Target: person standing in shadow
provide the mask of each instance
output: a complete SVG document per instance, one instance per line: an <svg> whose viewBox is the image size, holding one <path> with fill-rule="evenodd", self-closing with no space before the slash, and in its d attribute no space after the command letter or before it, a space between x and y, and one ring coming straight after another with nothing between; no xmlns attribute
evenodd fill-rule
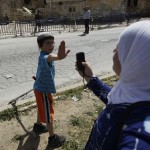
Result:
<svg viewBox="0 0 150 150"><path fill-rule="evenodd" d="M89 24L91 15L90 8L89 6L85 6L87 7L83 8L84 12L83 16L85 29L84 34L89 34Z"/></svg>
<svg viewBox="0 0 150 150"><path fill-rule="evenodd" d="M40 32L41 26L42 24L41 19L43 19L42 15L38 9L36 16L35 14L35 23L34 34L34 36L37 31L37 27L38 28L38 32Z"/></svg>

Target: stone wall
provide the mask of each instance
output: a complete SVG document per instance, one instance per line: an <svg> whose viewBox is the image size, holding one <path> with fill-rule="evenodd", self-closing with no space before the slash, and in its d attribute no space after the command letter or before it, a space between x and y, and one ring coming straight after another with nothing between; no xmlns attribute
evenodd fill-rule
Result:
<svg viewBox="0 0 150 150"><path fill-rule="evenodd" d="M10 20L18 20L22 19L25 20L23 19L34 18L28 14L28 13L23 10L23 7L25 7L29 9L33 9L35 10L40 7L44 7L45 6L43 0L32 0L30 4L28 4L28 5L24 3L24 0L0 0L0 20L2 20L6 14L8 15Z"/></svg>
<svg viewBox="0 0 150 150"><path fill-rule="evenodd" d="M80 0L81 1L73 1L75 2L67 1L51 2L50 4L49 1L45 7L44 9L43 7L43 14L48 15L46 16L56 17L60 17L64 16L73 18L80 17L82 14L82 10L84 3L84 2Z"/></svg>
<svg viewBox="0 0 150 150"><path fill-rule="evenodd" d="M33 18L34 14L33 16L28 16L25 12L21 12L23 7L24 6L34 11L40 10L43 14L44 17L61 17L80 18L82 17L83 9L84 5L89 5L91 9L92 16L103 16L107 15L111 13L122 12L133 12L137 11L145 15L150 15L150 1L148 0L138 0L138 6L134 7L127 7L127 1L129 0L86 0L88 1L82 0L46 0L47 4L47 5L44 4L44 0L31 0L31 3L27 5L25 3L24 5L24 0L0 0L0 7L1 5L0 14L0 21L7 14L11 20L23 19L30 18L28 19ZM17 8L18 9L20 9L18 14Z"/></svg>
<svg viewBox="0 0 150 150"><path fill-rule="evenodd" d="M21 7L21 1L19 0L13 0L15 1L11 0L1 0L0 3L0 8L1 6L0 13L0 19L1 19L7 14L8 15L10 19L14 18L14 17L16 13L16 7Z"/></svg>
<svg viewBox="0 0 150 150"><path fill-rule="evenodd" d="M140 0L139 3L138 8L140 12L143 16L150 16L150 1L148 0Z"/></svg>
<svg viewBox="0 0 150 150"><path fill-rule="evenodd" d="M121 4L122 4L120 0L88 0L86 3L85 0L58 0L60 1L55 0L55 3L54 0L48 0L46 5L45 8L42 8L41 11L43 11L43 14L46 15L54 17L58 17L63 16L74 18L81 18L83 14L83 7L87 6L86 5L90 6L92 16L102 16L107 15L114 12L120 12L121 10Z"/></svg>

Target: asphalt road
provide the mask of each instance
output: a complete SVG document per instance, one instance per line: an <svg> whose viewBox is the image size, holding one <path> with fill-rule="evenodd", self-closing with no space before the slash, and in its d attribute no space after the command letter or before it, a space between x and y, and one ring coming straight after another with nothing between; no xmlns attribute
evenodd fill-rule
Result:
<svg viewBox="0 0 150 150"><path fill-rule="evenodd" d="M95 75L104 75L112 72L112 60L113 50L116 46L119 35L124 28L125 27L118 27L116 28L107 29L95 31L91 31L89 35L83 36L81 32L63 33L54 35L56 44L55 45L55 53L57 53L59 43L63 40L66 42L66 48L71 50L67 58L63 60L55 62L56 74L55 80L58 88L72 84L76 84L78 82L82 80L75 70L75 60L76 62L75 54L81 51L85 52L86 59L91 62ZM38 59L39 51L36 41L36 37L28 37L24 38L15 38L1 39L0 42L0 107L7 105L9 101L15 98L32 89L34 80L33 82L32 76L36 74L37 63Z"/></svg>

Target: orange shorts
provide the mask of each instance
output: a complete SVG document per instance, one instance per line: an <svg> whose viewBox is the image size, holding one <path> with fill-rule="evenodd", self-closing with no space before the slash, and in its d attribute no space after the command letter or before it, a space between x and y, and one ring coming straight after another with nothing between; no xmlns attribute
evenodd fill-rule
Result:
<svg viewBox="0 0 150 150"><path fill-rule="evenodd" d="M53 98L51 93L43 93L36 90L34 90L35 95L36 99L37 106L38 110L39 117L41 122L46 123L50 123L54 121L54 113L53 102Z"/></svg>

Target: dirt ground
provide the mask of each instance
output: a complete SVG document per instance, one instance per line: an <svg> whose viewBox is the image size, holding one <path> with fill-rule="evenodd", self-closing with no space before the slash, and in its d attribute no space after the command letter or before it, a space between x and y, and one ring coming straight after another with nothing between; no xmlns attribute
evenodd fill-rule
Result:
<svg viewBox="0 0 150 150"><path fill-rule="evenodd" d="M55 112L55 124L54 122L55 133L63 135L65 135L70 142L71 138L74 142L74 137L76 141L76 143L80 141L80 135L78 136L75 135L79 133L78 130L80 130L80 125L79 128L71 125L70 123L70 119L74 116L81 117L86 119L89 120L88 117L92 120L89 125L83 123L82 128L80 132L81 136L82 136L82 132L85 136L81 137L83 140L82 147L86 142L90 133L91 128L96 117L97 117L97 111L96 109L98 105L103 105L99 100L98 98L91 94L91 92L87 91L83 91L81 100L76 101L71 98L63 100L55 100L55 106L54 104ZM0 150L45 150L47 143L48 137L48 133L41 134L40 136L35 138L32 133L32 129L33 125L36 120L36 107L31 109L30 110L27 115L20 115L15 118L11 119L10 121L6 121L0 122ZM79 148L59 148L59 150L66 149L71 150L75 149L77 150ZM90 115L94 113L92 112L96 113L96 115ZM85 129L88 128L87 130Z"/></svg>

